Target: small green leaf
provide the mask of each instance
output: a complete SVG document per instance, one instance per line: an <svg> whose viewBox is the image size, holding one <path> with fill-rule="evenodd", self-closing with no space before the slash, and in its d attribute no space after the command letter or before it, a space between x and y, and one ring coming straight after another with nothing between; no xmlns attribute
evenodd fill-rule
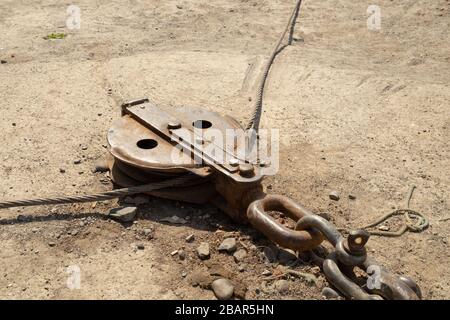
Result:
<svg viewBox="0 0 450 320"><path fill-rule="evenodd" d="M57 39L64 39L66 36L66 34L62 33L52 33L42 38L46 39L44 40Z"/></svg>

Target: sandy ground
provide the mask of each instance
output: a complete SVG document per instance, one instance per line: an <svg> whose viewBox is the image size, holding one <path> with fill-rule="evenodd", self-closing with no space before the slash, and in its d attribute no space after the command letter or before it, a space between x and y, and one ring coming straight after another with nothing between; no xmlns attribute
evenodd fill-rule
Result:
<svg viewBox="0 0 450 320"><path fill-rule="evenodd" d="M426 299L450 298L449 258L450 132L450 0L376 1L382 11L382 29L376 33L366 28L368 1L332 0L317 1L305 0L302 8L293 44L279 55L270 75L266 93L262 127L281 129L281 168L277 175L266 179L264 183L270 193L290 196L317 213L326 211L338 227L356 227L364 225L395 208L404 207L406 193L411 185L417 186L410 206L429 217L430 227L422 233L407 233L398 238L372 237L368 245L371 254L392 271L412 276L420 285ZM294 1L211 0L207 1L180 0L76 1L81 10L81 30L68 30L65 25L67 2L20 0L1 0L0 5L0 59L7 61L0 65L1 120L0 125L0 198L4 200L108 190L111 186L103 173L92 173L93 164L105 154L105 135L112 121L120 116L119 101L146 96L163 106L192 105L232 115L244 124L249 117L254 87L261 65L284 26ZM289 292L280 294L260 274L266 269L276 273L278 262L264 262L260 247L269 243L247 228L236 225L214 208L153 199L140 208L140 219L132 225L123 225L104 217L108 210L117 206L117 202L9 209L0 211L0 299L66 299L115 298L136 299L214 298L212 291L195 285L193 278L199 270L210 271L216 261L225 267L233 280L242 284L240 297L279 299L319 299L327 280L309 263L296 267L299 271L315 273L319 281L314 287L299 279L289 279ZM217 252L216 247L230 232L249 248L247 260L239 267L231 257ZM212 245L212 256L208 264L199 260L193 251L202 240ZM81 287L72 290L67 287L69 266L79 266L81 274ZM175 215L192 218L184 226L159 222L160 217ZM43 36L58 32L68 33L63 40L44 40ZM188 258L182 261L169 253L183 247ZM332 189L341 192L341 201L331 201L327 196ZM150 228L154 232L152 240L142 236L142 230ZM194 243L186 243L185 236L195 234ZM348 194L356 195L356 200L348 200ZM137 244L144 244L145 250L136 249Z"/></svg>

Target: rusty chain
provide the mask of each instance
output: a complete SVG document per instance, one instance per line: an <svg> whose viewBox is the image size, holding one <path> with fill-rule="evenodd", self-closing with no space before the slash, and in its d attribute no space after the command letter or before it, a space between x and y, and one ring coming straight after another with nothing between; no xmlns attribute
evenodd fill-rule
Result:
<svg viewBox="0 0 450 320"><path fill-rule="evenodd" d="M247 217L252 225L270 239L281 246L298 251L310 251L321 266L329 283L346 297L352 299L372 300L387 299L414 300L421 298L421 292L416 283L410 278L396 276L388 271L367 255L365 246L371 234L364 230L350 231L348 237L344 237L332 223L319 216L314 214L288 197L276 195L267 195L262 198L251 203L247 212ZM291 230L278 223L267 213L271 211L281 212L296 221L295 229ZM366 286L362 287L356 283L356 276L352 270L357 267L369 275ZM325 258L320 258L316 252L325 238L333 247L333 251L327 254Z"/></svg>

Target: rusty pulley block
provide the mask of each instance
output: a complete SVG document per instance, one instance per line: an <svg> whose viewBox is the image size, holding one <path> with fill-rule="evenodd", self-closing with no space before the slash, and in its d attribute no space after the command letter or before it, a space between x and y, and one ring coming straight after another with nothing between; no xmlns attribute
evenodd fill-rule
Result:
<svg viewBox="0 0 450 320"><path fill-rule="evenodd" d="M237 121L232 118L199 108L183 107L169 109L160 107L146 99L125 102L122 106L122 117L114 122L107 135L110 155L108 163L111 177L114 183L123 187L129 187L171 179L190 173L194 178L181 185L171 188L161 189L149 192L152 196L195 203L212 203L239 223L249 223L278 245L298 251L309 251L319 259L328 281L346 297L352 299L421 299L421 293L419 288L412 279L391 274L368 256L364 247L370 235L362 230L352 231L345 239L330 222L314 214L296 202L284 196L264 194L261 182L271 163L265 159L261 159L258 153L239 153L239 146L247 147L249 137ZM269 215L270 211L282 212L297 223L294 231L278 223ZM322 259L314 254L325 239L335 248ZM360 286L353 271L358 266L370 276L366 285ZM225 142L216 139L217 133L222 137L232 137Z"/></svg>

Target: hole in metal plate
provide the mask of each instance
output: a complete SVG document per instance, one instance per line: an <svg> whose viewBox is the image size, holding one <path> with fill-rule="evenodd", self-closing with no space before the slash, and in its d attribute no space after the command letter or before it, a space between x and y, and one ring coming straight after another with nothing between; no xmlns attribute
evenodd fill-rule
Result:
<svg viewBox="0 0 450 320"><path fill-rule="evenodd" d="M158 144L158 143L156 140L152 139L142 139L137 142L137 146L141 149L151 149L155 148Z"/></svg>

